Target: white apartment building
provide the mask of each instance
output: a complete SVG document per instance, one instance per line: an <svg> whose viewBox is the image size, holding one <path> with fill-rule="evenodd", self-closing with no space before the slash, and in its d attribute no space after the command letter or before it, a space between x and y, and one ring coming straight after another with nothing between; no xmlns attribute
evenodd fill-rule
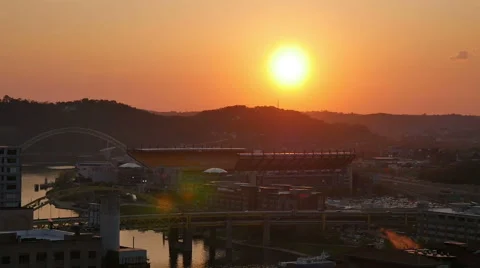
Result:
<svg viewBox="0 0 480 268"><path fill-rule="evenodd" d="M421 211L418 216L417 221L417 237L439 242L454 241L466 243L473 242L480 242L480 206L475 205L468 203L452 203L449 208L437 208Z"/></svg>
<svg viewBox="0 0 480 268"><path fill-rule="evenodd" d="M5 207L21 207L21 192L22 186L21 163L20 157L21 155L21 149L18 147L0 146L0 208Z"/></svg>

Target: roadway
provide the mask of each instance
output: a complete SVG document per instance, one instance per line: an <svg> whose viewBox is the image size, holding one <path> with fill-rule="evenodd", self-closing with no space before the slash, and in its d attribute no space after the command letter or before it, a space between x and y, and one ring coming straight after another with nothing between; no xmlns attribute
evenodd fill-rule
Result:
<svg viewBox="0 0 480 268"><path fill-rule="evenodd" d="M381 218L404 217L414 217L417 213L416 209L373 209L369 210L346 210L306 211L239 211L217 212L199 212L177 213L155 214L127 215L120 216L121 225L134 225L139 222L144 223L162 221L183 224L187 222L192 225L201 226L206 225L213 226L225 225L226 221L231 220L237 224L257 225L261 222L269 221L275 224L308 224L321 223L325 221L332 223L337 222L346 223L365 222L371 217ZM71 224L88 222L88 217L70 217L66 218L59 218L51 220L54 224L67 223ZM34 221L34 225L42 225L50 223L49 219L39 219Z"/></svg>
<svg viewBox="0 0 480 268"><path fill-rule="evenodd" d="M395 177L379 174L377 174L377 179L381 182L386 183L386 185L398 189L403 186L408 190L417 194L431 194L438 195L442 191L448 191L454 194L464 196L468 196L475 199L480 199L480 195L478 192L479 190L477 186L463 185L451 185L439 183L434 183L426 181L422 181L409 178L399 177Z"/></svg>

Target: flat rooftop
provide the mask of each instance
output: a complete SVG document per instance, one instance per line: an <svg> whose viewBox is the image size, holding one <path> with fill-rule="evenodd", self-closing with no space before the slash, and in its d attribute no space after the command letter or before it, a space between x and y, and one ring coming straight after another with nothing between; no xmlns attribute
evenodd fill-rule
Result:
<svg viewBox="0 0 480 268"><path fill-rule="evenodd" d="M410 254L409 253L397 250L381 250L370 248L364 248L351 253L346 255L346 257L355 259L359 259L372 261L381 262L385 263L386 265L391 264L395 264L408 265L412 267L437 267L439 264L439 262L429 258L421 256Z"/></svg>
<svg viewBox="0 0 480 268"><path fill-rule="evenodd" d="M74 233L65 231L46 229L31 229L33 230L28 230L10 231L0 232L0 235L5 234L9 234L16 233L17 237L21 239L36 239L41 240L58 241L65 240L65 236L68 235L66 236L74 235Z"/></svg>
<svg viewBox="0 0 480 268"><path fill-rule="evenodd" d="M139 248L135 248L125 247L121 246L118 250L118 252L140 252L145 253L148 252L144 249Z"/></svg>
<svg viewBox="0 0 480 268"><path fill-rule="evenodd" d="M468 210L464 211L457 211L451 208L432 208L427 211L445 214L460 215L478 217L480 217L480 215Z"/></svg>
<svg viewBox="0 0 480 268"><path fill-rule="evenodd" d="M338 170L346 167L357 157L353 151L320 151L322 152L284 153L242 153L238 154L238 160L235 165L235 170L240 171L249 171L258 170L269 171L292 170Z"/></svg>
<svg viewBox="0 0 480 268"><path fill-rule="evenodd" d="M244 152L247 150L244 148L231 148L209 147L186 147L184 148L138 148L132 149L129 151L150 152L202 152L207 151L212 152Z"/></svg>
<svg viewBox="0 0 480 268"><path fill-rule="evenodd" d="M261 157L287 158L308 157L318 157L341 156L355 156L355 153L352 151L314 151L312 152L262 152L240 153L239 156L242 157L256 157L254 156Z"/></svg>

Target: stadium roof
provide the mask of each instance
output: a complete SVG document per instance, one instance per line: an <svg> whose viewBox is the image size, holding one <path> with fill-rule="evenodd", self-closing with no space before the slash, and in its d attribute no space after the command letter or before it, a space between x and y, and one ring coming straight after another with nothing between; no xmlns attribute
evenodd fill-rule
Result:
<svg viewBox="0 0 480 268"><path fill-rule="evenodd" d="M249 171L284 170L330 170L339 169L345 167L353 161L355 157L354 151L331 151L313 152L295 153L291 152L279 153L265 153L261 152L245 153L247 149L241 148L190 148L163 148L129 149L127 154L143 165L150 168L165 167L171 167L194 170L202 170L213 167L221 168L226 170Z"/></svg>
<svg viewBox="0 0 480 268"><path fill-rule="evenodd" d="M235 166L235 170L242 171L254 171L293 170L333 170L343 168L352 162L356 156L354 152L336 152L329 151L331 152L316 152L294 153L243 153L239 154L239 158Z"/></svg>
<svg viewBox="0 0 480 268"><path fill-rule="evenodd" d="M128 155L143 165L150 168L167 167L195 170L203 170L214 167L229 170L233 169L238 158L238 153L242 153L247 150L243 148L231 148L209 147L187 147L183 148L151 148L131 149L127 150Z"/></svg>

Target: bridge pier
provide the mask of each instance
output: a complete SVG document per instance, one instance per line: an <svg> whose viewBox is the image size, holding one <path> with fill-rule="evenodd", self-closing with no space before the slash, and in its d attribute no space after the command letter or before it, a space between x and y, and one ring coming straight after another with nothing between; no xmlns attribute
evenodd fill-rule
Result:
<svg viewBox="0 0 480 268"><path fill-rule="evenodd" d="M217 238L217 231L216 227L210 227L209 229L208 238L208 242L211 244L215 243L215 242Z"/></svg>
<svg viewBox="0 0 480 268"><path fill-rule="evenodd" d="M176 268L178 267L177 262L178 264L178 253L176 252L170 252L170 257L169 255L170 261L170 266L168 267L172 268Z"/></svg>
<svg viewBox="0 0 480 268"><path fill-rule="evenodd" d="M183 229L183 239L182 248L184 252L192 252L192 248L193 236L191 228L187 228L187 227Z"/></svg>
<svg viewBox="0 0 480 268"><path fill-rule="evenodd" d="M322 215L322 231L325 231L326 229L326 215L324 212Z"/></svg>
<svg viewBox="0 0 480 268"><path fill-rule="evenodd" d="M215 227L210 227L209 232L208 242L209 250L209 259L210 261L214 261L215 260L216 252L216 233L217 231Z"/></svg>
<svg viewBox="0 0 480 268"><path fill-rule="evenodd" d="M178 249L178 242L179 232L178 228L172 228L172 226L169 230L168 234L168 238L169 250L170 254L175 253L175 255Z"/></svg>
<svg viewBox="0 0 480 268"><path fill-rule="evenodd" d="M226 256L228 260L232 260L233 254L233 246L232 227L232 219L230 218L228 218L226 224L226 240L225 242Z"/></svg>
<svg viewBox="0 0 480 268"><path fill-rule="evenodd" d="M263 246L269 246L270 244L270 222L269 218L266 218L263 224L263 237L262 242L263 240Z"/></svg>

